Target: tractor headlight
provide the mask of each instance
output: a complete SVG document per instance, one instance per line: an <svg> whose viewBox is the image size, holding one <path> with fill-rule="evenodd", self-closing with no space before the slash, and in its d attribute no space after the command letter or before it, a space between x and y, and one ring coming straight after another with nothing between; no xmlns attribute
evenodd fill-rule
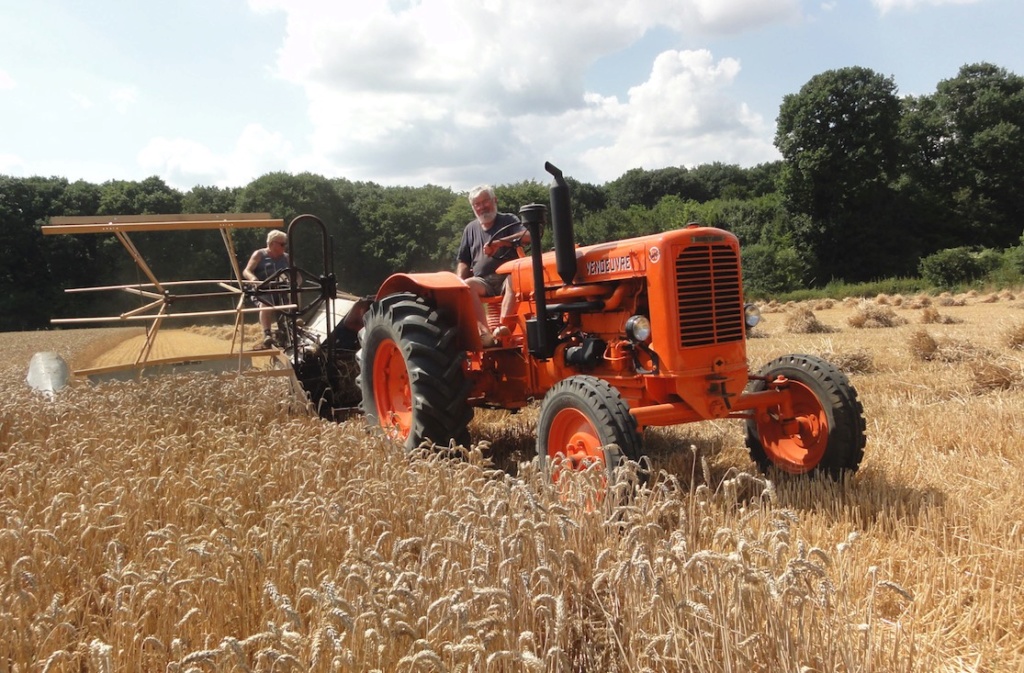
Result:
<svg viewBox="0 0 1024 673"><path fill-rule="evenodd" d="M643 343L649 340L651 336L651 325L649 320L646 316L640 315L633 315L627 321L625 327L626 334L629 339L636 343Z"/></svg>
<svg viewBox="0 0 1024 673"><path fill-rule="evenodd" d="M744 309L744 317L745 323L748 329L756 326L761 320L761 315L760 310L756 304L750 303L746 303Z"/></svg>

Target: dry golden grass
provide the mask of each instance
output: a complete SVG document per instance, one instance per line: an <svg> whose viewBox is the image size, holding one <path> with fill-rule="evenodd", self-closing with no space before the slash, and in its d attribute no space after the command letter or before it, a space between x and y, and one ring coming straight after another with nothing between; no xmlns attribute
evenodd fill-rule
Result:
<svg viewBox="0 0 1024 673"><path fill-rule="evenodd" d="M596 475L577 475L569 496L553 494L530 462L537 406L512 414L478 411L473 436L488 439L456 459L428 452L408 457L366 432L358 421L333 425L303 412L281 379L186 377L93 385L77 383L50 403L23 385L28 358L36 350L56 350L70 360L110 333L99 331L0 335L5 361L0 372L0 670L87 671L1011 671L1024 670L1024 527L1017 513L1024 494L1022 353L1005 341L1016 315L1007 303L970 300L946 310L961 322L927 326L934 342L965 344L973 357L925 360L912 353L920 324L870 330L840 329L857 308L840 302L816 314L831 333L793 333L779 315L759 326L766 336L748 343L754 369L781 353L803 352L872 362L847 369L865 407L869 436L866 458L858 475L841 482L757 476L743 448L742 427L728 420L646 431L653 479L629 501L595 500ZM999 366L985 375L980 362Z"/></svg>

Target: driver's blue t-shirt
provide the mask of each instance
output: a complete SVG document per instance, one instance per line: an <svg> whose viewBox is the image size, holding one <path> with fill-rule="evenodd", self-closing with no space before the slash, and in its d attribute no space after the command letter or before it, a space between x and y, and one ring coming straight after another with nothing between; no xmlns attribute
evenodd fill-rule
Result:
<svg viewBox="0 0 1024 673"><path fill-rule="evenodd" d="M465 227L456 259L472 268L473 276L484 277L492 275L503 262L518 258L515 249L510 246L504 246L496 249L493 256L488 256L483 253L483 246L493 238L505 238L525 230L518 217L510 213L498 213L491 227L485 231L478 219L474 219Z"/></svg>

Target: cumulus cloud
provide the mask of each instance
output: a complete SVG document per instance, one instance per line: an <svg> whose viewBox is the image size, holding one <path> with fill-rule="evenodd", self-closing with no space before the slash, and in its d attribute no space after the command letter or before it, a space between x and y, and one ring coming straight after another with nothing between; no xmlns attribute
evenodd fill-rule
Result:
<svg viewBox="0 0 1024 673"><path fill-rule="evenodd" d="M181 189L188 189L197 184L221 186L230 186L246 184L260 175L287 167L293 146L279 133L270 132L257 124L249 124L241 133L234 146L229 152L219 154L205 145L188 139L158 137L151 139L139 153L137 159L140 166L151 174L159 174L171 185Z"/></svg>
<svg viewBox="0 0 1024 673"><path fill-rule="evenodd" d="M614 6L582 0L554 3L543 0L364 0L360 4L327 0L249 0L252 10L286 14L286 37L278 52L276 74L304 88L313 129L310 142L316 153L305 159L306 165L333 166L335 174L395 184L417 183L427 178L456 186L533 177L545 159L573 151L573 161L583 160L590 175L564 167L579 179L609 179L645 161L652 167L702 161L766 160L772 150L756 137L770 138L761 121L740 102L729 99L728 89L741 65L731 58L714 59L709 52L673 51L658 56L647 82L638 83L623 102L603 92L587 91L584 83L589 69L602 57L619 52L659 25L683 35L733 33L800 16L799 0L624 0Z"/></svg>
<svg viewBox="0 0 1024 673"><path fill-rule="evenodd" d="M747 106L730 96L729 89L740 67L736 60L727 58L716 61L707 50L664 52L657 57L647 81L629 90L627 102L591 97L588 113L578 117L576 126L595 130L601 136L591 138L587 148L582 149L581 156L589 171L600 181L612 180L631 167L652 168L683 165L689 166L717 161L750 165L778 158L770 142L771 130L761 117L751 112Z"/></svg>

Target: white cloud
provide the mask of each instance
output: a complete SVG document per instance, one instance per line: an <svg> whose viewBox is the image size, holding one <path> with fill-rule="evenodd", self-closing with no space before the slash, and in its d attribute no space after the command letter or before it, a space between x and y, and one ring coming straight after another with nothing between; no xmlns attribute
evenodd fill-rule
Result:
<svg viewBox="0 0 1024 673"><path fill-rule="evenodd" d="M258 124L249 124L241 133L231 151L226 154L218 154L201 143L183 138L153 138L139 153L137 159L140 166L150 174L160 174L170 186L186 190L198 184L222 186L242 185L267 172L289 168L287 161L292 152L292 146L281 134L268 131Z"/></svg>
<svg viewBox="0 0 1024 673"><path fill-rule="evenodd" d="M0 68L0 90L10 90L15 88L16 84L15 79L6 71Z"/></svg>
<svg viewBox="0 0 1024 673"><path fill-rule="evenodd" d="M631 167L652 168L685 165L689 166L717 161L750 165L779 158L769 140L771 130L764 120L729 95L729 89L740 68L738 61L727 58L716 62L709 51L666 51L657 57L648 80L630 90L628 101L621 104L612 99L593 100L594 108L581 125L596 128L604 127L604 139L596 138L592 147L583 151L582 156L590 171L601 181L614 179Z"/></svg>
<svg viewBox="0 0 1024 673"><path fill-rule="evenodd" d="M898 9L911 10L924 6L954 5L975 4L983 0L872 0L872 3L883 15L892 10Z"/></svg>
<svg viewBox="0 0 1024 673"><path fill-rule="evenodd" d="M332 0L250 0L250 8L261 12L278 11L286 13L286 37L278 53L277 75L304 88L313 129L310 140L316 155L304 158L304 166L334 166L332 173L393 184L409 184L428 176L458 186L515 175L532 176L553 153L585 148L581 138L602 139L604 144L585 157L595 175L615 177L642 160L652 162L737 161L749 155L764 161L767 151L748 140L761 123L740 103L730 101L724 92L740 65L730 58L714 63L709 53L673 52L658 59L649 81L631 91L628 103L597 97L584 89L585 73L601 57L621 51L659 25L676 31L727 33L799 17L799 0L624 0L615 7L583 0L554 3L543 0L435 0L336 2ZM727 141L734 158L712 150L712 143ZM666 95L676 106L664 114Z"/></svg>

